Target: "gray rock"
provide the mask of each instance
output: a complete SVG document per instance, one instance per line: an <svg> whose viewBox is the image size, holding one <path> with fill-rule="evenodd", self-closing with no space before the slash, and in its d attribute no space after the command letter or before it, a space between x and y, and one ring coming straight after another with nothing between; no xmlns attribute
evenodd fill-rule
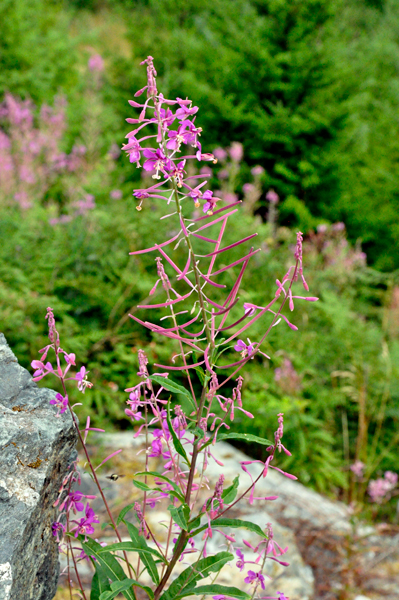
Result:
<svg viewBox="0 0 399 600"><path fill-rule="evenodd" d="M54 391L37 387L28 371L21 367L6 341L4 335L0 333L0 437L1 459L0 484L0 600L51 600L56 592L59 572L58 545L52 534L51 525L57 518L57 509L53 508L62 481L74 456L77 437L69 411L56 418L56 409L48 403L56 395Z"/></svg>

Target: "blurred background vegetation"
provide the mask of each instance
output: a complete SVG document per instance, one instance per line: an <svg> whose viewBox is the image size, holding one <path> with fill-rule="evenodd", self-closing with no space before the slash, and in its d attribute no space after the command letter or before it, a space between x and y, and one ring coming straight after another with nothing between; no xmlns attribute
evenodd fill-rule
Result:
<svg viewBox="0 0 399 600"><path fill-rule="evenodd" d="M141 175L119 151L129 127L123 119L134 114L127 102L143 84L145 74L139 62L149 54L154 56L164 96L189 96L200 109L198 121L204 130L202 140L206 152L238 142L244 147L239 166L225 158L213 170L212 188L221 190L226 200L234 196L244 199L244 215L227 235L229 242L257 229L263 252L255 257L248 273L243 299L261 305L274 291L274 280L285 272L298 228L305 234L305 267L312 294L320 297L320 303L297 307L294 320L300 332L276 326L265 350L272 360L255 359L249 366L245 384L246 407L255 415L254 421L236 418L237 429L270 437L276 426L276 412L286 413L285 440L294 457L281 459L282 466L291 468L303 482L348 501L366 498L367 481L397 467L399 408L399 217L399 0L49 0L2 0L0 7L0 236L0 326L21 363L27 367L46 343L46 306L54 307L64 347L88 367L95 387L83 396L82 419L89 413L97 426L130 427L124 415L126 387L136 381L137 349L145 344L151 361L167 363L175 348L139 328L128 316L153 286L155 275L153 256L129 257L128 252L151 245L153 240L173 232L173 225L164 220L164 233L159 234L159 208L148 203L139 215L131 194ZM386 503L364 505L370 514L395 518L395 497ZM266 193L272 187L280 197L274 223ZM349 470L356 459L366 464L362 477ZM254 176L250 170L260 164L265 171Z"/></svg>

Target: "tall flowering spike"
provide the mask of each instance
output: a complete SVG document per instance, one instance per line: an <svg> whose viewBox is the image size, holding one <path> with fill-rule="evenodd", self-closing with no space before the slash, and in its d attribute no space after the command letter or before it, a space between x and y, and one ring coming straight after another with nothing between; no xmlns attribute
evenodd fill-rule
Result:
<svg viewBox="0 0 399 600"><path fill-rule="evenodd" d="M279 413L278 416L278 428L276 432L275 433L275 442L278 448L281 440L283 436L283 413Z"/></svg>
<svg viewBox="0 0 399 600"><path fill-rule="evenodd" d="M148 378L148 371L147 369L148 359L144 351L140 349L138 350L139 370L137 374L141 377L146 378Z"/></svg>
<svg viewBox="0 0 399 600"><path fill-rule="evenodd" d="M47 308L47 313L45 318L48 320L48 327L49 331L48 335L51 342L53 343L58 342L59 338L59 335L55 325L55 319L53 311L54 310L50 307Z"/></svg>
<svg viewBox="0 0 399 600"><path fill-rule="evenodd" d="M140 524L139 530L139 534L142 535L148 539L149 535L146 524L143 512L139 503L135 501L134 505L134 509L135 511Z"/></svg>
<svg viewBox="0 0 399 600"><path fill-rule="evenodd" d="M305 290L308 291L309 287L304 277L303 273L302 252L303 235L300 231L297 234L297 242L295 252L295 258L297 259L298 263L298 272L301 277Z"/></svg>
<svg viewBox="0 0 399 600"><path fill-rule="evenodd" d="M142 65L147 64L147 95L150 99L150 97L155 97L157 94L156 78L157 74L153 62L153 56L148 56L145 60L140 63Z"/></svg>
<svg viewBox="0 0 399 600"><path fill-rule="evenodd" d="M159 257L156 258L157 266L157 272L163 287L165 291L170 290L171 288L170 282L163 265L162 261L163 260Z"/></svg>
<svg viewBox="0 0 399 600"><path fill-rule="evenodd" d="M241 392L244 379L241 375L237 378L238 385L233 389L233 399L235 402L236 400L239 407L242 407L242 401Z"/></svg>
<svg viewBox="0 0 399 600"><path fill-rule="evenodd" d="M222 473L219 478L215 486L215 497L218 502L219 502L220 510L223 510L223 501L222 497L224 482L224 476Z"/></svg>

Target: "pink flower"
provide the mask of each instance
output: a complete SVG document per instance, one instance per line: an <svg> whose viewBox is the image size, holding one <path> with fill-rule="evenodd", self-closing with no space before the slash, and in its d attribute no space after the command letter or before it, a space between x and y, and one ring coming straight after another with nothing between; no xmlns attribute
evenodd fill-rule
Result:
<svg viewBox="0 0 399 600"><path fill-rule="evenodd" d="M243 308L244 306L244 309L245 315L250 316L251 316L255 313L258 308L256 305L249 303L244 303Z"/></svg>
<svg viewBox="0 0 399 600"><path fill-rule="evenodd" d="M394 487L397 485L398 481L398 474L391 471L386 471L384 475L385 480L393 487Z"/></svg>
<svg viewBox="0 0 399 600"><path fill-rule="evenodd" d="M85 518L82 518L78 521L74 520L73 522L78 525L72 529L76 529L75 538L80 534L86 535L94 533L94 527L91 525L94 523L99 523L99 521L95 514L93 509L87 503L85 514Z"/></svg>
<svg viewBox="0 0 399 600"><path fill-rule="evenodd" d="M68 407L68 396L63 397L60 393L57 393L55 399L50 400L49 404L51 405L55 405L57 407L58 411L56 416L58 417L66 411Z"/></svg>
<svg viewBox="0 0 399 600"><path fill-rule="evenodd" d="M359 478L362 477L363 473L363 470L365 466L365 464L359 460L358 460L350 466L350 470Z"/></svg>
<svg viewBox="0 0 399 600"><path fill-rule="evenodd" d="M249 339L248 340L248 346L243 340L239 339L234 347L235 350L241 353L242 357L244 358L249 355L253 353L254 349L254 345L251 343Z"/></svg>
<svg viewBox="0 0 399 600"><path fill-rule="evenodd" d="M128 138L128 143L122 146L122 150L126 152L129 157L130 163L136 163L136 167L140 167L140 154L141 148L139 143L136 139L134 135L133 135Z"/></svg>
<svg viewBox="0 0 399 600"><path fill-rule="evenodd" d="M213 192L208 190L203 193L202 199L206 200L206 202L203 207L203 212L207 213L208 215L212 215L216 205L218 199L217 198L213 198Z"/></svg>
<svg viewBox="0 0 399 600"><path fill-rule="evenodd" d="M224 180L228 179L229 175L229 171L226 169L222 169L218 172L217 176L219 179Z"/></svg>
<svg viewBox="0 0 399 600"><path fill-rule="evenodd" d="M279 197L276 192L272 189L271 189L267 192L266 197L266 199L272 204L276 205L279 201Z"/></svg>
<svg viewBox="0 0 399 600"><path fill-rule="evenodd" d="M338 222L332 225L332 230L337 232L341 232L345 230L345 224L342 222Z"/></svg>
<svg viewBox="0 0 399 600"><path fill-rule="evenodd" d="M153 440L151 444L151 449L152 447L151 453L147 456L152 457L156 457L161 456L162 452L162 444L161 440L158 438L154 440Z"/></svg>
<svg viewBox="0 0 399 600"><path fill-rule="evenodd" d="M57 538L57 541L60 542L66 529L64 525L60 522L56 521L57 522L53 522L51 527L52 529L52 535Z"/></svg>
<svg viewBox="0 0 399 600"><path fill-rule="evenodd" d="M78 389L83 393L84 393L86 388L90 388L94 385L88 381L87 378L87 373L90 371L86 371L86 369L83 365L80 370L75 376L75 380L78 381Z"/></svg>
<svg viewBox="0 0 399 600"><path fill-rule="evenodd" d="M125 409L125 414L135 420L138 421L142 419L142 412L140 411L134 412L133 410L129 409Z"/></svg>
<svg viewBox="0 0 399 600"><path fill-rule="evenodd" d="M35 360L31 362L32 369L33 367L35 370L33 374L33 380L36 381L40 380L42 378L50 372L53 372L53 368L50 362L43 364L43 362L36 360Z"/></svg>
<svg viewBox="0 0 399 600"><path fill-rule="evenodd" d="M233 161L238 162L242 161L243 155L243 146L241 143L237 142L233 142L229 150L230 157L231 157Z"/></svg>
<svg viewBox="0 0 399 600"><path fill-rule="evenodd" d="M258 165L251 169L251 174L255 177L262 175L264 173L264 169L262 166Z"/></svg>
<svg viewBox="0 0 399 600"><path fill-rule="evenodd" d="M264 590L265 588L265 579L263 575L259 572L260 573L255 573L254 571L250 570L249 569L247 577L243 580L247 583L254 583L257 585L260 583L262 589Z"/></svg>
<svg viewBox="0 0 399 600"><path fill-rule="evenodd" d="M384 499L390 499L390 492L392 492L396 486L398 481L398 475L390 471L386 471L384 477L385 478L379 478L376 480L371 480L368 485L368 493L372 502L377 502L375 503L381 504Z"/></svg>
<svg viewBox="0 0 399 600"><path fill-rule="evenodd" d="M213 153L217 160L222 161L224 161L227 157L227 152L222 148L217 147L213 152Z"/></svg>
<svg viewBox="0 0 399 600"><path fill-rule="evenodd" d="M117 200L121 199L123 195L121 190L118 189L110 191L110 195L111 199Z"/></svg>
<svg viewBox="0 0 399 600"><path fill-rule="evenodd" d="M96 54L91 56L88 62L88 66L90 71L95 71L99 72L103 71L104 67L104 62L102 58L99 54Z"/></svg>
<svg viewBox="0 0 399 600"><path fill-rule="evenodd" d="M66 361L68 365L72 365L74 366L76 365L75 361L75 357L76 358L74 353L69 354L65 353L64 355L65 361Z"/></svg>
<svg viewBox="0 0 399 600"><path fill-rule="evenodd" d="M180 147L182 143L187 144L192 140L192 133L186 129L188 121L183 121L180 125L177 131L172 130L168 132L169 139L166 144L166 147L171 150L180 151Z"/></svg>
<svg viewBox="0 0 399 600"><path fill-rule="evenodd" d="M169 158L167 158L161 149L157 149L155 152L149 149L145 149L143 152L144 157L147 159L143 165L144 170L149 171L156 171L156 174L152 176L155 179L160 179L159 171L165 173L165 169L171 169L171 162Z"/></svg>
<svg viewBox="0 0 399 600"><path fill-rule="evenodd" d="M236 551L236 555L238 558L239 559L236 564L237 567L241 572L244 568L245 564L245 559L244 555L241 550L237 549Z"/></svg>
<svg viewBox="0 0 399 600"><path fill-rule="evenodd" d="M245 195L249 195L250 194L256 190L255 185L251 183L245 183L243 186L243 191Z"/></svg>
<svg viewBox="0 0 399 600"><path fill-rule="evenodd" d="M84 504L81 500L83 496L82 492L78 491L80 490L76 490L69 493L69 496L67 501L68 509L71 509L76 515L76 512L80 512L84 510Z"/></svg>
<svg viewBox="0 0 399 600"><path fill-rule="evenodd" d="M198 110L198 107L188 107L191 105L191 101L187 101L182 100L179 98L177 98L177 101L180 106L180 107L176 112L176 117L180 120L186 119L189 116L196 114ZM188 102L189 106L186 106Z"/></svg>

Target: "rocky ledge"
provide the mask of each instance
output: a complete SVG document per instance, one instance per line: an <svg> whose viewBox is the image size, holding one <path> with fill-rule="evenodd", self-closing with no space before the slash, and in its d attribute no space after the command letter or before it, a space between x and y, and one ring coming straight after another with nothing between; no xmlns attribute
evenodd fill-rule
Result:
<svg viewBox="0 0 399 600"><path fill-rule="evenodd" d="M59 573L59 556L57 544L52 534L51 525L57 514L53 504L57 497L59 488L75 452L76 436L71 417L68 412L57 418L55 408L48 403L57 393L49 389L38 388L28 371L21 367L6 341L4 335L0 333L0 437L1 459L0 486L0 600L51 600L56 592Z"/></svg>

